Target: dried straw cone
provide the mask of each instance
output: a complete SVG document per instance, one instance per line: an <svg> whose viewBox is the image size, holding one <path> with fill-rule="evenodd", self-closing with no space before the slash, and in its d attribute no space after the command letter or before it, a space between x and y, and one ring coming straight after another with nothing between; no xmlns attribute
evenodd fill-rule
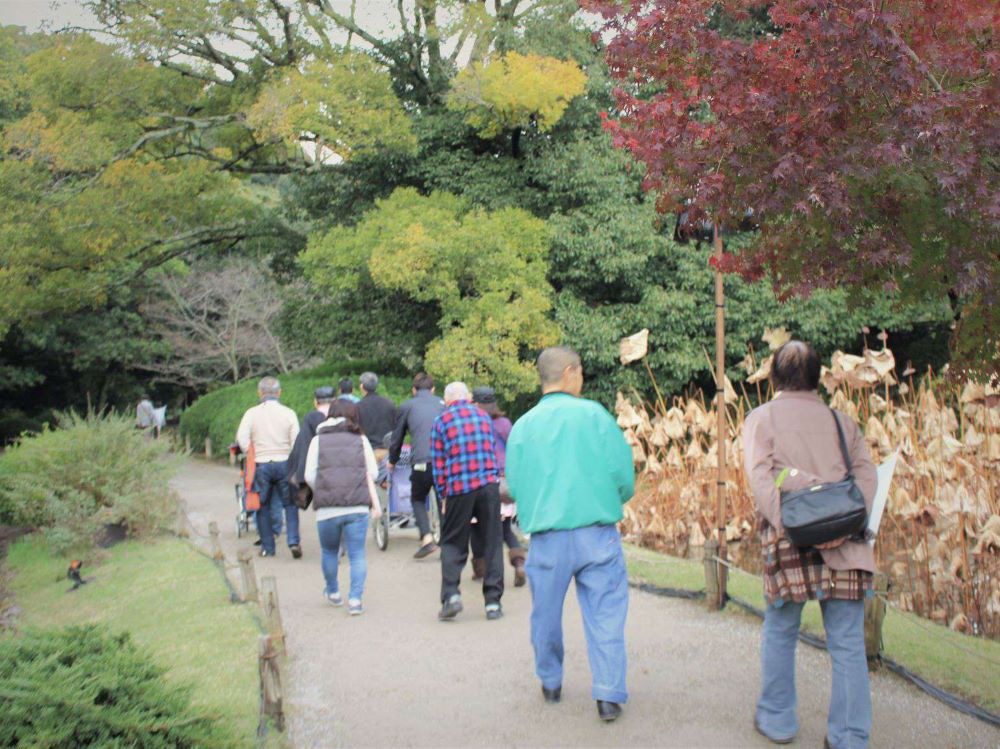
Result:
<svg viewBox="0 0 1000 749"><path fill-rule="evenodd" d="M1000 638L1000 485L1000 394L995 386L969 381L957 390L930 377L897 387L892 352L885 349L858 356L837 352L824 372L824 385L833 406L861 422L876 463L898 448L900 455L876 551L882 568L891 576L893 594L900 606L964 631ZM633 403L620 395L616 409L642 475L637 493L622 524L627 536L661 549L687 556L695 555L717 525L713 488L716 470L715 409L706 409L703 397L676 398L669 409L662 404ZM733 393L732 447L728 452L726 539L746 547L741 563L759 571L753 527L757 517L739 458L743 424L752 404Z"/></svg>

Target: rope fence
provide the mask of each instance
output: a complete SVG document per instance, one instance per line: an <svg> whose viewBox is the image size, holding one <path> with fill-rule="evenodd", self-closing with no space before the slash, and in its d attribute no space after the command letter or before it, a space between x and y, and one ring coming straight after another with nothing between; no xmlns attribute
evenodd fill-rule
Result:
<svg viewBox="0 0 1000 749"><path fill-rule="evenodd" d="M192 548L199 554L211 560L220 573L226 585L231 604L252 604L248 610L260 633L257 643L257 653L260 684L259 717L257 734L259 744L264 747L271 720L279 732L285 729L285 720L281 674L287 654L285 631L281 620L276 579L270 576L263 577L259 588L252 553L239 553L237 562L231 562L222 550L217 523L209 521L207 533L199 529L192 519L183 500L179 500L177 536L188 539ZM239 589L234 582L238 571Z"/></svg>
<svg viewBox="0 0 1000 749"><path fill-rule="evenodd" d="M879 653L876 660L890 671L954 710L978 719L993 726L1000 727L1000 715L972 703L926 680L897 662ZM705 600L706 589L694 590L659 586L640 580L630 579L630 587L659 596L691 600ZM1000 666L1000 662L970 650L949 639L942 638L933 625L921 621L915 616L906 616L906 621L914 623L936 638L935 642L941 642L966 654L991 664ZM741 609L763 620L765 613L764 609L744 599L725 593L724 598ZM706 562L713 562L753 580L760 581L761 575L748 572L716 555L706 557ZM819 650L827 650L825 639L801 629L797 639ZM628 560L638 563L676 567L676 562L663 559L641 557L631 554L625 554ZM908 613L880 593L877 598L898 614Z"/></svg>

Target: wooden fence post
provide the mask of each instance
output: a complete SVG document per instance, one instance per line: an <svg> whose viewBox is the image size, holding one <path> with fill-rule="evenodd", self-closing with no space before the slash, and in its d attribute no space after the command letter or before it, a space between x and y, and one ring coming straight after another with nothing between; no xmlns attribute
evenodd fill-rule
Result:
<svg viewBox="0 0 1000 749"><path fill-rule="evenodd" d="M210 437L205 437L205 447L204 445L205 452L205 457L209 459L212 457L212 445Z"/></svg>
<svg viewBox="0 0 1000 749"><path fill-rule="evenodd" d="M245 548L238 551L238 560L241 573L243 593L243 600L246 602L259 600L257 581L253 561L253 550Z"/></svg>
<svg viewBox="0 0 1000 749"><path fill-rule="evenodd" d="M886 604L884 598L888 593L889 585L888 576L883 573L876 573L874 577L874 596L865 600L865 609L864 622L866 654L870 670L878 669L882 648L882 631L886 610Z"/></svg>
<svg viewBox="0 0 1000 749"><path fill-rule="evenodd" d="M261 580L261 604L267 629L275 649L281 655L286 655L285 636L279 606L276 580L275 576L264 576Z"/></svg>
<svg viewBox="0 0 1000 749"><path fill-rule="evenodd" d="M260 682L261 694L261 711L258 735L263 735L266 731L266 721L268 717L274 719L278 730L283 732L284 726L283 699L278 658L272 639L269 635L261 635L258 644Z"/></svg>
<svg viewBox="0 0 1000 749"><path fill-rule="evenodd" d="M219 535L219 528L216 521L210 521L208 528L210 536L212 556L214 560L219 561L224 560L224 555L221 546Z"/></svg>
<svg viewBox="0 0 1000 749"><path fill-rule="evenodd" d="M191 441L190 434L184 434L184 440L185 452L189 454L192 450L191 445Z"/></svg>
<svg viewBox="0 0 1000 749"><path fill-rule="evenodd" d="M719 547L717 538L711 537L706 540L704 547L704 560L705 582L706 603L709 610L717 610L721 608L720 602L719 579L719 565L717 558Z"/></svg>

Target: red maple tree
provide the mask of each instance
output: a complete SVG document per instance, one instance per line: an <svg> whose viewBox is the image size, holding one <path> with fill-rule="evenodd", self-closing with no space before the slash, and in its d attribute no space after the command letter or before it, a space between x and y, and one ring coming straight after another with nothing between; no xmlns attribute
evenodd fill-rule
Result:
<svg viewBox="0 0 1000 749"><path fill-rule="evenodd" d="M605 122L617 146L629 149L646 167L646 187L657 192L661 211L685 209L692 219L704 218L731 227L751 208L762 232L751 247L724 258L722 268L756 278L768 273L783 292L806 292L813 287L840 284L896 289L915 296L948 293L960 314L959 347L976 362L996 365L1000 316L996 288L1000 239L1000 4L995 0L779 0L763 5L759 0L581 0L584 8L603 15L608 64L618 80L617 109Z"/></svg>

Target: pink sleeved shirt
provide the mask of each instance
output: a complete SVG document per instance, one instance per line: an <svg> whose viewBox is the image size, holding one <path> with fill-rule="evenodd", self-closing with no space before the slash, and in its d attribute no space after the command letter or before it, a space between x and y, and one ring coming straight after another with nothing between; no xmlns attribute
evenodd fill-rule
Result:
<svg viewBox="0 0 1000 749"><path fill-rule="evenodd" d="M817 483L839 481L846 475L846 466L841 453L835 424L829 408L815 392L783 391L770 401L753 410L747 419L743 433L745 468L758 512L781 533L779 490L775 487L775 480L784 468L795 469L795 475L788 474L781 488L785 491L793 491ZM845 437L856 481L870 511L877 484L876 470L863 434L852 418L837 412ZM820 550L825 563L833 570L860 569L875 573L876 569L873 548L864 542L849 541L834 549Z"/></svg>

